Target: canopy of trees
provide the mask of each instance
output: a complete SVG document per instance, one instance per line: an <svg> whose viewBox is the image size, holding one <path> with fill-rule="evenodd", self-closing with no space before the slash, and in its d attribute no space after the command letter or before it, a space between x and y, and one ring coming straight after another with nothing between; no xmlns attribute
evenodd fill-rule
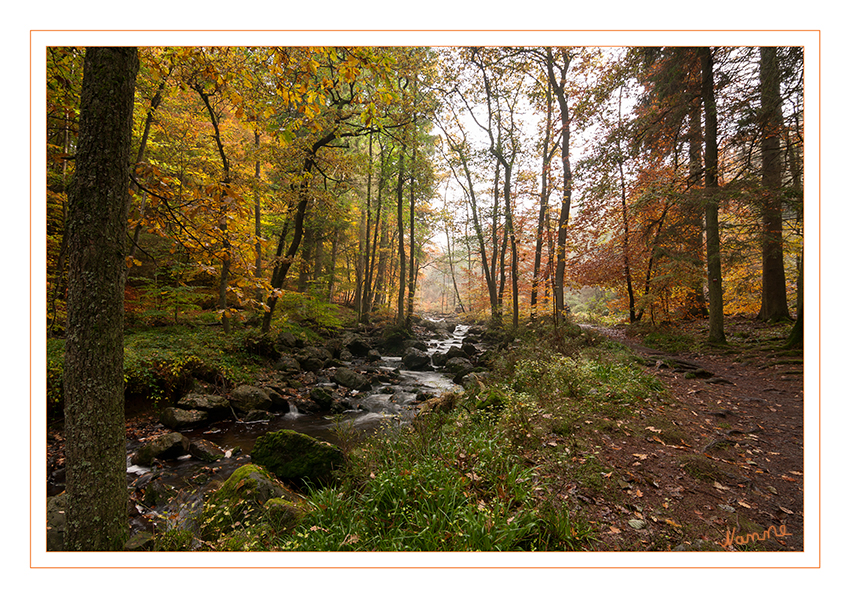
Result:
<svg viewBox="0 0 850 598"><path fill-rule="evenodd" d="M255 321L264 331L272 328L277 302L302 297L348 305L363 323L381 314L408 328L415 309L454 309L484 313L495 324L514 328L523 316L562 319L569 310L569 290L592 286L610 291L608 307L632 321L711 316L712 340L723 341L722 313L748 313L773 321L799 313L803 210L803 50L795 47L642 48L450 47L141 47L132 134L125 304L128 323L174 321L193 311L214 311L225 334L235 322ZM47 49L48 333L64 335L68 294L68 193L77 162L83 48L57 47Z"/></svg>

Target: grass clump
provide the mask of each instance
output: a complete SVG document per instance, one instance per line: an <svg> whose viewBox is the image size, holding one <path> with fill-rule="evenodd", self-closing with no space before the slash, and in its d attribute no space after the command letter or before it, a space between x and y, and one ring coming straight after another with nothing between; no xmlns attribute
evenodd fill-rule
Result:
<svg viewBox="0 0 850 598"><path fill-rule="evenodd" d="M351 454L349 470L340 487L314 491L310 497L311 511L282 548L292 550L469 551L524 550L532 547L537 518L530 490L531 473L513 452L505 449L506 440L483 419L457 412L451 415L432 413L410 427L394 427L373 438Z"/></svg>

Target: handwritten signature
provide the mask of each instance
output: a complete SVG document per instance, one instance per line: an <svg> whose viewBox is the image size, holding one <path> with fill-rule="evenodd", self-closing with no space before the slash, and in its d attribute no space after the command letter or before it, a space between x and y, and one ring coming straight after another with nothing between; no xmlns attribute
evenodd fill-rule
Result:
<svg viewBox="0 0 850 598"><path fill-rule="evenodd" d="M778 538L793 535L786 531L786 527L783 523L778 529L772 525L760 534L758 533L748 533L745 535L734 535L732 531L727 530L726 540L720 544L721 547L728 548L734 545L742 546L750 543L754 541L763 541L768 540L771 536Z"/></svg>

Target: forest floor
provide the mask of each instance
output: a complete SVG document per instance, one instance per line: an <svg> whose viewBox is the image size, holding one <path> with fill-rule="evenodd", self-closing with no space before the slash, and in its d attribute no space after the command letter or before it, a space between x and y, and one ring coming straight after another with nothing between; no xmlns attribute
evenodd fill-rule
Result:
<svg viewBox="0 0 850 598"><path fill-rule="evenodd" d="M766 325L751 318L729 318L726 323L727 345L712 346L698 340L707 337L705 320L636 332L634 327L585 326L631 348L668 390L663 398L643 402L627 419L602 421L575 430L576 438L552 437L547 444L572 446L572 470L537 468L547 487L557 492L559 502L588 523L593 538L577 549L604 551L722 550L803 551L804 503L803 350L787 350L784 345L790 325ZM159 428L155 418L149 413L128 415L127 438L148 437ZM48 431L48 466L51 471L64 466L62 432L55 428ZM536 456L527 455L532 464L543 465Z"/></svg>
<svg viewBox="0 0 850 598"><path fill-rule="evenodd" d="M646 365L667 387L670 396L661 404L646 404L623 430L591 430L599 461L606 466L608 482L600 492L576 497L597 531L596 550L803 550L804 501L803 352L784 349L788 326L763 324L751 318L732 318L726 322L727 346L651 343L666 350L646 347L647 338L628 336L623 327L593 329L626 345L646 360ZM705 321L678 325L667 340L706 338Z"/></svg>

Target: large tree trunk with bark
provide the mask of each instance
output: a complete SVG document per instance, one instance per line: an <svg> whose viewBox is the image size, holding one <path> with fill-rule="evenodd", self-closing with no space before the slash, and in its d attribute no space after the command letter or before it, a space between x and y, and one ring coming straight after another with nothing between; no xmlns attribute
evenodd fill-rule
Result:
<svg viewBox="0 0 850 598"><path fill-rule="evenodd" d="M777 321L790 319L787 301L783 254L782 224L782 200L781 195L782 175L781 139L783 124L781 105L779 68L777 62L777 48L764 46L761 51L760 73L761 93L761 105L763 118L762 157L762 181L764 196L762 219L762 295L759 319L767 321Z"/></svg>
<svg viewBox="0 0 850 598"><path fill-rule="evenodd" d="M90 48L86 50L80 106L80 123L75 176L69 199L68 227L69 273L64 378L67 501L65 543L66 550L121 550L128 534L123 365L123 304L126 267L125 263L129 198L128 193L132 118L135 82L139 66L137 48Z"/></svg>
<svg viewBox="0 0 850 598"><path fill-rule="evenodd" d="M719 196L717 129L717 112L714 94L713 59L711 48L700 48L702 75L702 94L705 117L705 202L706 252L708 276L709 314L709 342L725 343L723 308L723 288L722 283L719 226Z"/></svg>

